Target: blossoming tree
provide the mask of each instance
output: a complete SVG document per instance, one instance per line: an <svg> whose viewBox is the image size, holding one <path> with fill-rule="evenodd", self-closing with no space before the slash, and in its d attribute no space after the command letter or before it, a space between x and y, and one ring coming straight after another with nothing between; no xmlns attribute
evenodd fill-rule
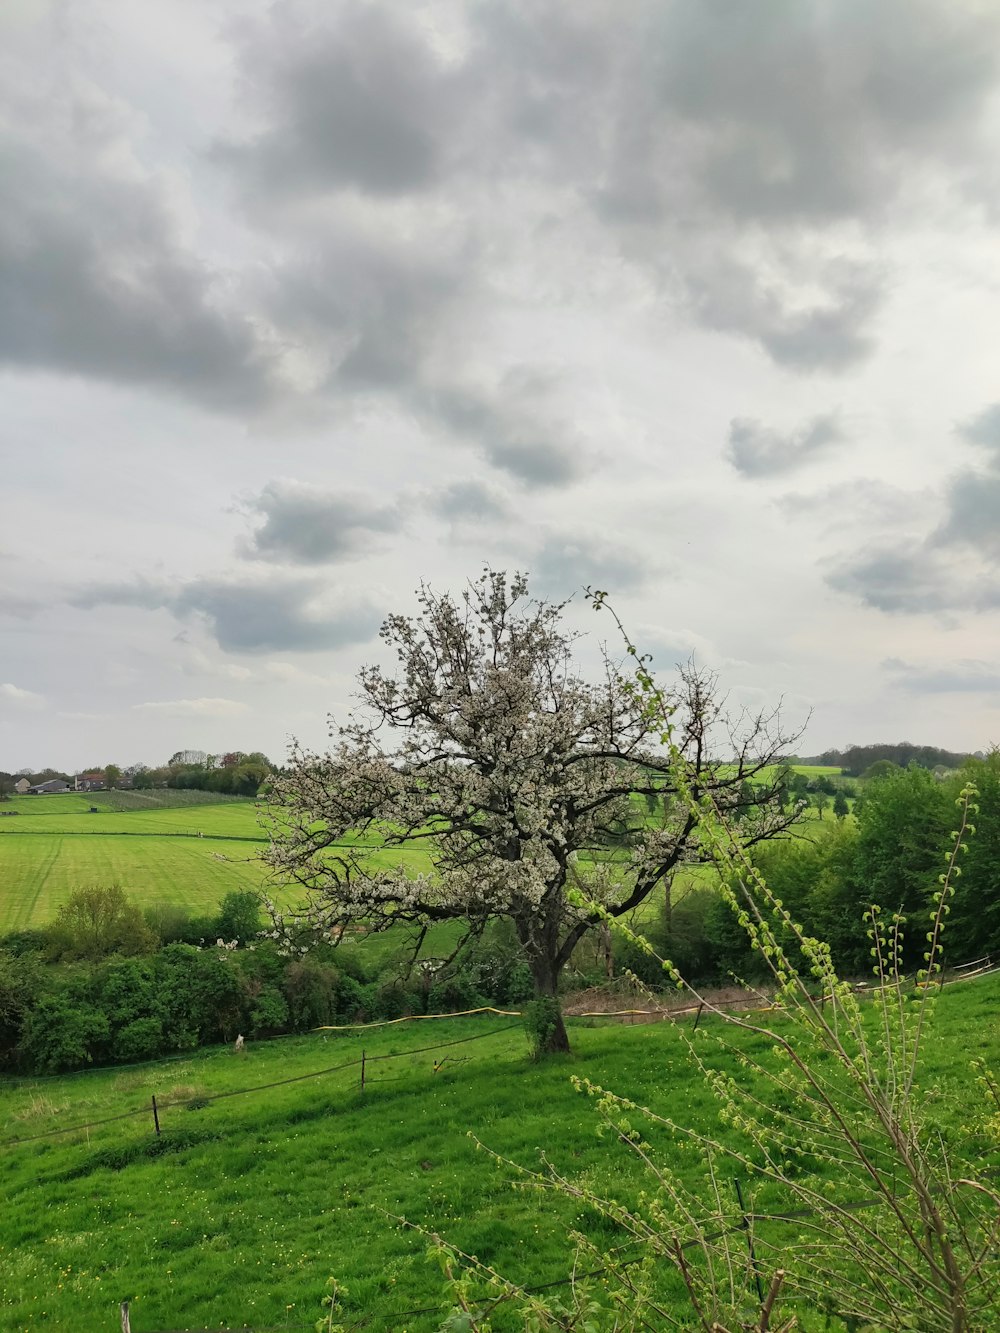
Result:
<svg viewBox="0 0 1000 1333"><path fill-rule="evenodd" d="M660 732L634 691L607 659L600 683L586 683L573 669L573 637L561 624L564 605L529 600L526 577L488 570L458 599L421 588L419 617L391 615L380 632L399 660L395 674L373 665L358 675L365 707L335 730L335 747L323 757L294 746L290 766L276 779L270 796L271 838L267 859L277 878L306 887L309 924L339 933L353 922L377 930L404 923L465 922L467 941L494 919L509 919L531 970L537 997L551 1002L545 1049L566 1050L569 1044L556 999L559 977L579 941L606 915L620 917L641 905L681 861L700 859L695 820L683 802L674 798L674 770L660 743ZM788 744L775 711L728 721L715 692L715 678L688 666L670 695L677 745L695 789L729 810L750 804L741 832L748 843L772 836L796 816L782 812L774 764ZM388 848L424 847L434 872L417 877L372 863L371 841ZM648 816L654 800L660 817Z"/></svg>

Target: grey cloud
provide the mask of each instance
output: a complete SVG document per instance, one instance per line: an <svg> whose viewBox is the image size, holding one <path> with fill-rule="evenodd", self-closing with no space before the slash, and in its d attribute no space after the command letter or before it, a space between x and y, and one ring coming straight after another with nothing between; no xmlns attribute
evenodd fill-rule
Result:
<svg viewBox="0 0 1000 1333"><path fill-rule="evenodd" d="M632 592L644 583L646 576L644 562L638 554L624 547L610 544L597 537L586 534L575 536L551 534L532 559L532 583L541 593L555 597L566 597L587 587L598 587L614 595Z"/></svg>
<svg viewBox="0 0 1000 1333"><path fill-rule="evenodd" d="M558 180L565 171L631 260L650 267L661 293L674 292L706 326L755 339L773 360L793 371L844 370L868 356L887 278L869 265L828 260L844 250L843 238L829 229L848 219L879 224L909 185L935 175L960 196L976 186L993 191L992 155L982 123L1000 63L1000 11L973 5L942 6L938 0L890 0L874 8L863 0L782 0L762 10L733 3L639 0L627 6L628 19L609 1L570 8L554 3L488 7L490 57L501 72L512 107L533 108L518 136L513 110L506 116L512 154L519 140L534 168Z"/></svg>
<svg viewBox="0 0 1000 1333"><path fill-rule="evenodd" d="M454 483L427 499L427 507L441 518L451 521L499 520L508 517L511 511L507 496L495 487L479 481L468 480Z"/></svg>
<svg viewBox="0 0 1000 1333"><path fill-rule="evenodd" d="M959 435L968 442L996 451L1000 463L1000 402L988 407L976 416L961 424L958 428Z"/></svg>
<svg viewBox="0 0 1000 1333"><path fill-rule="evenodd" d="M20 619L27 620L31 618L46 605L43 601L0 590L0 614Z"/></svg>
<svg viewBox="0 0 1000 1333"><path fill-rule="evenodd" d="M253 653L276 651L313 651L334 649L366 641L374 635L383 616L361 600L331 591L322 581L281 578L262 583L199 580L186 588L174 602L179 614L194 612L207 621L220 647L225 651Z"/></svg>
<svg viewBox="0 0 1000 1333"><path fill-rule="evenodd" d="M203 578L177 585L142 582L90 586L78 590L67 599L72 606L84 609L105 605L132 606L149 610L166 609L180 619L195 617L205 623L223 651L254 654L276 651L312 651L329 650L367 641L375 634L383 614L356 594L347 595L320 579L275 574L265 579Z"/></svg>
<svg viewBox="0 0 1000 1333"><path fill-rule="evenodd" d="M882 278L873 270L842 262L818 266L792 260L785 263L794 278L791 295L780 295L773 284L763 280L752 263L738 259L707 261L701 256L690 267L687 278L695 312L704 323L718 330L756 339L773 360L792 371L843 371L867 357L874 346L869 327L882 299ZM822 301L800 308L796 287L818 283L826 295Z"/></svg>
<svg viewBox="0 0 1000 1333"><path fill-rule="evenodd" d="M729 460L736 470L749 477L765 477L786 473L802 466L819 454L825 453L834 445L842 444L845 438L835 412L818 416L792 432L780 432L752 418L734 418L730 424L728 446Z"/></svg>
<svg viewBox="0 0 1000 1333"><path fill-rule="evenodd" d="M95 108L66 96L67 106L57 94L52 107L25 106L0 164L0 362L12 366L94 376L114 382L166 388L213 407L250 408L266 399L271 390L272 366L247 318L223 304L221 276L185 248L179 237L164 184L118 164L127 154L123 128L113 121L104 134L94 134ZM71 127L88 126L88 132L42 133L36 122L62 122Z"/></svg>
<svg viewBox="0 0 1000 1333"><path fill-rule="evenodd" d="M984 661L972 659L961 659L942 668L919 666L897 659L889 659L882 663L883 668L893 675L895 685L913 693L1000 693L1000 668Z"/></svg>
<svg viewBox="0 0 1000 1333"><path fill-rule="evenodd" d="M269 308L277 323L303 340L313 354L322 347L327 355L326 387L353 390L404 390L418 379L461 300L468 300L473 279L460 237L426 228L419 242L394 235L391 228L370 225L366 232L360 219L352 226L343 221L325 227L321 236L305 247L306 255L276 270Z"/></svg>
<svg viewBox="0 0 1000 1333"><path fill-rule="evenodd" d="M551 407L553 381L540 373L517 367L506 375L495 391L454 387L428 389L420 396L420 407L459 437L478 447L490 464L529 486L550 487L566 486L583 476L591 463L584 445Z"/></svg>
<svg viewBox="0 0 1000 1333"><path fill-rule="evenodd" d="M848 481L840 482L813 493L792 492L778 497L775 502L788 518L807 518L811 523L820 520L828 528L857 527L869 533L905 524L911 527L915 519L931 515L937 498L931 491L913 492L871 478L858 478Z"/></svg>
<svg viewBox="0 0 1000 1333"><path fill-rule="evenodd" d="M433 49L428 32L411 19L405 9L345 0L318 10L316 6L286 5L272 13L265 27L248 33L243 44L244 80L257 112L261 102L271 110L271 125L248 143L222 145L217 154L243 170L261 191L288 190L307 193L353 186L380 196L426 189L440 177L449 130L460 122L464 109L451 90L456 79Z"/></svg>
<svg viewBox="0 0 1000 1333"><path fill-rule="evenodd" d="M844 563L827 576L826 581L831 587L873 608L892 613L914 613L937 612L968 604L968 590L949 576L949 570L929 557L920 546L911 552L890 550L865 553Z"/></svg>
<svg viewBox="0 0 1000 1333"><path fill-rule="evenodd" d="M241 552L252 558L307 564L319 564L358 557L370 550L377 536L397 531L402 523L398 505L382 505L359 492L347 491L336 492L299 482L277 481L266 486L260 494L247 502L248 511L264 517Z"/></svg>
<svg viewBox="0 0 1000 1333"><path fill-rule="evenodd" d="M981 555L1000 562L1000 475L968 471L958 474L951 479L948 489L946 517L930 540L930 545L970 547Z"/></svg>
<svg viewBox="0 0 1000 1333"><path fill-rule="evenodd" d="M949 152L962 150L992 88L998 65L998 16L984 7L942 5L934 0L887 0L874 7L862 0L844 0L835 6L782 0L761 10L735 3L705 5L698 0L680 0L662 12L661 42L648 48L663 102L700 135L699 171L702 186L722 206L743 217L839 218L865 209L897 189L915 160L935 156L947 168Z"/></svg>

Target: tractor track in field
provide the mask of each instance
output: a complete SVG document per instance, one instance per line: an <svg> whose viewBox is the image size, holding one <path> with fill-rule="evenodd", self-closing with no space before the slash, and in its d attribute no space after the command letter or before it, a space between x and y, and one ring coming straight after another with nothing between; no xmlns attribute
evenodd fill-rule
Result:
<svg viewBox="0 0 1000 1333"><path fill-rule="evenodd" d="M49 873L57 860L61 850L61 835L51 834L48 836L53 839L53 845L46 860L39 866L36 872L36 886L35 891L26 910L24 906L25 899L21 899L13 924L15 928L22 925L27 925L33 919L41 896L46 886Z"/></svg>

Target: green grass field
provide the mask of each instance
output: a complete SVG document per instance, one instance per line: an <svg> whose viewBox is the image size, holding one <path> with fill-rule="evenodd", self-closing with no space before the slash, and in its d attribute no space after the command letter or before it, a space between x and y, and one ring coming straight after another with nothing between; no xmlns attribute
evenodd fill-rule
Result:
<svg viewBox="0 0 1000 1333"><path fill-rule="evenodd" d="M86 885L119 883L143 906L174 904L197 914L209 913L229 891L262 887L265 872L257 859L267 840L253 800L195 801L186 798L204 793L177 792L178 806L162 804L175 793L155 792L158 804L140 803L124 811L114 807L120 796L143 797L142 793L113 792L13 798L0 813L0 933L49 922L72 891ZM405 865L412 875L431 869L429 859L419 848L397 851L372 849L374 864Z"/></svg>
<svg viewBox="0 0 1000 1333"><path fill-rule="evenodd" d="M572 1259L567 1230L578 1226L608 1248L626 1237L571 1198L512 1191L513 1174L476 1151L467 1130L505 1157L532 1167L544 1148L563 1171L628 1203L650 1182L632 1153L599 1136L592 1103L572 1090L570 1075L584 1076L704 1130L717 1125L714 1103L673 1025L572 1027L574 1055L537 1066L527 1059L525 1037L509 1018L469 1018L286 1039L248 1048L243 1057L219 1048L162 1064L0 1084L0 1329L115 1329L119 1300L130 1299L134 1332L222 1327L312 1328L326 1276L334 1274L349 1287L344 1322L377 1329L435 1330L441 1313L406 1314L442 1304L439 1274L426 1258L427 1241L395 1220L401 1214L528 1285L565 1278ZM1000 1156L967 1070L973 1056L997 1059L1000 979L991 976L947 990L940 1001L923 1083L935 1087L934 1121L987 1171L1000 1167ZM358 1061L363 1048L367 1057L367 1088L361 1094L358 1067L191 1107L189 1102ZM649 1132L656 1154L687 1180L699 1165L670 1135ZM134 1117L28 1143L10 1141L131 1111ZM757 1058L770 1059L768 1042L737 1034ZM154 1093L161 1107L162 1136L155 1136L149 1107ZM718 1019L701 1026L699 1041L711 1042ZM804 1330L841 1326L805 1319ZM725 1068L746 1079L734 1054Z"/></svg>

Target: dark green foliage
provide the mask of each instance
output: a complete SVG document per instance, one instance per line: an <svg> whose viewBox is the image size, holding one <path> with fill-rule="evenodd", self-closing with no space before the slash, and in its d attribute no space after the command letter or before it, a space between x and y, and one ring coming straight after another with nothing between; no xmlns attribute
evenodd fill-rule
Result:
<svg viewBox="0 0 1000 1333"><path fill-rule="evenodd" d="M902 912L909 924L906 959L909 964L918 965L922 957L924 928L931 897L944 866L942 856L954 818L950 793L926 770L912 763L908 769L896 769L868 783L855 808L858 827L857 876L871 902L890 912Z"/></svg>
<svg viewBox="0 0 1000 1333"><path fill-rule="evenodd" d="M428 999L428 1008L430 1012L458 1012L488 1005L490 997L482 994L476 989L470 976L464 972L437 982L430 989Z"/></svg>
<svg viewBox="0 0 1000 1333"><path fill-rule="evenodd" d="M163 1018L166 1041L169 1049L184 1049L211 1042L232 1040L246 1023L246 995L238 969L214 950L202 950L177 942L168 946L157 955L156 964L159 1004Z"/></svg>
<svg viewBox="0 0 1000 1333"><path fill-rule="evenodd" d="M144 909L143 914L145 921L163 945L179 941L192 942L192 917L182 906L166 903L161 903ZM204 922L208 930L208 918ZM201 933L204 937L206 932L202 929Z"/></svg>
<svg viewBox="0 0 1000 1333"><path fill-rule="evenodd" d="M227 893L221 903L215 926L217 933L216 938L220 938L227 943L235 939L239 945L252 942L261 931L260 908L260 897L257 892L250 890Z"/></svg>
<svg viewBox="0 0 1000 1333"><path fill-rule="evenodd" d="M67 991L39 998L25 1018L18 1052L27 1068L44 1073L52 1073L84 1067L94 1061L95 1054L104 1050L110 1038L111 1030L107 1017L80 997Z"/></svg>
<svg viewBox="0 0 1000 1333"><path fill-rule="evenodd" d="M5 949L0 949L0 1068L11 1061L20 1040L24 1022L42 987L42 969L36 953L17 954Z"/></svg>
<svg viewBox="0 0 1000 1333"><path fill-rule="evenodd" d="M30 953L41 954L49 948L49 932L43 929L29 929L16 930L0 939L0 948L11 954L18 956Z"/></svg>
<svg viewBox="0 0 1000 1333"><path fill-rule="evenodd" d="M48 933L50 955L57 959L94 961L116 954L131 956L150 953L155 950L158 941L137 906L129 899L120 885L93 885L75 891L61 907Z"/></svg>
<svg viewBox="0 0 1000 1333"><path fill-rule="evenodd" d="M111 1057L115 1062L124 1063L153 1059L162 1051L164 1043L163 1027L159 1019L154 1017L144 1017L135 1020L125 1025L114 1037L111 1044Z"/></svg>
<svg viewBox="0 0 1000 1333"><path fill-rule="evenodd" d="M814 758L804 759L802 763L829 766L839 766L846 775L859 776L881 759L900 767L913 763L930 770L940 766L951 769L958 768L969 758L967 754L947 751L933 746L921 746L904 742L900 743L880 743L864 746L850 746L844 751L830 750Z"/></svg>
<svg viewBox="0 0 1000 1333"><path fill-rule="evenodd" d="M428 1007L433 1012L462 1009L492 1003L500 1005L515 1004L534 995L534 987L530 970L524 959L511 922L498 920L490 925L479 940L462 952L459 958L444 971L435 974Z"/></svg>
<svg viewBox="0 0 1000 1333"><path fill-rule="evenodd" d="M734 978L751 982L759 980L765 972L758 955L750 950L746 933L739 924L732 910L721 897L715 896L706 912L704 928L712 962L711 969L713 975L709 979L724 982Z"/></svg>
<svg viewBox="0 0 1000 1333"><path fill-rule="evenodd" d="M561 1022L560 1008L557 1000L550 997L541 997L530 1001L524 1006L523 1015L524 1029L531 1043L533 1058L540 1060L549 1047L552 1036Z"/></svg>
<svg viewBox="0 0 1000 1333"><path fill-rule="evenodd" d="M283 982L283 991L288 1010L290 1027L295 1031L304 1031L312 1028L335 1023L342 1014L340 998L346 987L341 983L350 982L356 991L355 1004L360 997L360 987L350 978L344 978L335 967L309 958L293 961L287 968Z"/></svg>
<svg viewBox="0 0 1000 1333"><path fill-rule="evenodd" d="M396 1019L407 1015L426 1012L424 998L416 986L399 979L389 979L382 982L373 984L366 988L364 999L365 1008L368 1018L372 1021Z"/></svg>
<svg viewBox="0 0 1000 1333"><path fill-rule="evenodd" d="M833 812L835 816L838 820L846 817L850 811L848 800L843 791L839 790L834 797Z"/></svg>
<svg viewBox="0 0 1000 1333"><path fill-rule="evenodd" d="M169 787L181 790L200 790L219 794L252 797L257 795L260 789L270 777L274 769L266 756L258 751L247 755L235 753L229 757L233 762L216 767L209 768L202 764L171 764L165 772L164 780Z"/></svg>
<svg viewBox="0 0 1000 1333"><path fill-rule="evenodd" d="M264 986L254 999L250 1012L250 1034L256 1037L273 1035L287 1030L289 1025L289 1007L281 991L273 986Z"/></svg>
<svg viewBox="0 0 1000 1333"><path fill-rule="evenodd" d="M967 961L985 954L1000 955L1000 751L994 749L985 759L968 761L955 787L966 780L972 780L978 791L978 813L971 816L976 832L969 839L952 907L948 952L951 959ZM953 788L949 787L950 796L956 796Z"/></svg>

